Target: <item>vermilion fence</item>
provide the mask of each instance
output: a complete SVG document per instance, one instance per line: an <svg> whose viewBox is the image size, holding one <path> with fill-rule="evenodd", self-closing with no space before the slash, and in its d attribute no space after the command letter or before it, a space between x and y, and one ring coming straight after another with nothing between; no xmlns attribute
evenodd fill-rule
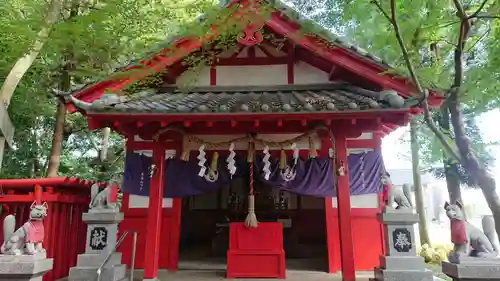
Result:
<svg viewBox="0 0 500 281"><path fill-rule="evenodd" d="M16 220L16 229L22 226L29 217L30 207L33 202L48 202L48 215L44 222L45 234L44 247L47 251L47 256L54 259L53 270L44 275L43 281L53 281L68 276L69 269L76 265L77 255L85 251L86 227L82 220L82 213L87 212L90 199L90 186L94 183L74 178L60 178L17 179L0 179L0 205L4 211L2 212L0 225L3 225L3 218L9 214L15 214ZM0 242L3 242L3 231L0 231Z"/></svg>

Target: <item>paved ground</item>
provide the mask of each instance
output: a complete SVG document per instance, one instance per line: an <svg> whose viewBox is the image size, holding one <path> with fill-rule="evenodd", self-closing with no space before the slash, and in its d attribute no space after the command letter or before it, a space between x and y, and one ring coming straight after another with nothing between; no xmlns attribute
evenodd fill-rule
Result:
<svg viewBox="0 0 500 281"><path fill-rule="evenodd" d="M191 270L181 270L175 273L170 273L162 270L159 274L160 280L165 281L203 281L230 280L234 280L236 279L225 279L225 271ZM338 281L342 280L340 275L317 272L297 271L289 270L287 272L287 276L286 280L293 281ZM356 281L368 281L369 276L370 277L374 275L370 273L360 273ZM134 274L134 281L142 281L142 272L137 270ZM259 281L272 280L276 281L278 279L238 279L236 280L252 281Z"/></svg>
<svg viewBox="0 0 500 281"><path fill-rule="evenodd" d="M197 281L236 280L234 279L225 279L225 263L215 259L197 262L189 261L181 261L179 264L179 271L174 273L165 271L160 271L159 276L160 280L177 281L182 280ZM287 260L287 280L294 281L336 281L341 280L341 274L330 274L316 270L310 270L315 269L314 264L318 270L321 266L321 260ZM359 272L360 281L368 281L368 278L373 276L373 272ZM141 281L143 272L140 270L134 272L134 281ZM275 279L248 279L239 279L237 280L252 281L277 280Z"/></svg>

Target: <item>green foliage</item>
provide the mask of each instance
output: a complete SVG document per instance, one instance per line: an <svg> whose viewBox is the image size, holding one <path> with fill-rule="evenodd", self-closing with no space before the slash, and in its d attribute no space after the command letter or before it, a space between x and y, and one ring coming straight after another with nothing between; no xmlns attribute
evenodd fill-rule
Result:
<svg viewBox="0 0 500 281"><path fill-rule="evenodd" d="M443 164L443 152L441 144L437 138L424 123L422 116L418 116L417 119L419 124L417 137L418 137L420 161L421 161L421 167L429 167L424 170L429 172L438 178L445 178L445 172ZM487 170L489 168L494 164L495 159L492 154L492 149L498 144L494 143L486 143L482 137L479 128L476 123L474 111L466 110L464 113L464 124L467 136L471 141L471 143L474 153L485 166ZM450 164L458 164L458 177L461 183L469 187L475 186L474 181L462 165L454 161ZM404 154L409 155L410 138L408 132L401 136L401 141L407 145L404 146L408 147L408 151L403 151ZM434 114L434 119L439 118L438 114ZM454 138L453 133L450 137Z"/></svg>
<svg viewBox="0 0 500 281"><path fill-rule="evenodd" d="M16 128L14 146L7 151L3 162L0 178L13 178L43 177L46 173L54 129L57 100L51 95L54 88L61 88L62 69L69 69L72 87L100 79L117 67L148 52L149 46L162 40L169 34L176 32L184 25L206 10L215 6L212 0L190 1L111 0L105 1L83 0L85 1L68 1L61 12L61 18L54 27L41 53L17 88L10 105L9 112ZM102 133L98 131L88 132L86 118L78 114L72 114L66 118L63 146L59 171L61 176L72 176L95 180L105 180L123 171L124 142L121 136L111 133L107 160L103 163L97 159L101 146ZM35 39L48 5L46 1L34 0L18 0L0 2L0 34L2 38L0 42L0 77L5 77L13 65L28 49Z"/></svg>

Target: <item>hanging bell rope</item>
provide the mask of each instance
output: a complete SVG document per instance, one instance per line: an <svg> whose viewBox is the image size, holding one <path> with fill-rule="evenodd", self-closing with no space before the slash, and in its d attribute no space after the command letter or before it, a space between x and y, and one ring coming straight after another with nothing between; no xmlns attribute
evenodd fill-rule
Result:
<svg viewBox="0 0 500 281"><path fill-rule="evenodd" d="M253 172L254 166L254 162L255 144L252 142L250 142L248 152L247 161L249 164L249 188L248 209L248 213L245 222L246 227L251 228L257 228L259 223L256 216L255 212L255 208L254 185L254 177Z"/></svg>
<svg viewBox="0 0 500 281"><path fill-rule="evenodd" d="M318 155L317 150L315 148L314 144L314 140L310 135L309 140L309 149L310 147L309 154L309 158L316 158Z"/></svg>
<svg viewBox="0 0 500 281"><path fill-rule="evenodd" d="M283 170L286 168L287 164L287 159L286 152L283 150L281 150L279 166L280 169Z"/></svg>
<svg viewBox="0 0 500 281"><path fill-rule="evenodd" d="M212 158L211 164L210 166L210 170L215 171L217 170L218 162L219 155L218 152L214 152Z"/></svg>
<svg viewBox="0 0 500 281"><path fill-rule="evenodd" d="M181 160L185 161L189 161L190 146L190 142L189 141L187 142L186 143L183 148L183 152L182 155Z"/></svg>

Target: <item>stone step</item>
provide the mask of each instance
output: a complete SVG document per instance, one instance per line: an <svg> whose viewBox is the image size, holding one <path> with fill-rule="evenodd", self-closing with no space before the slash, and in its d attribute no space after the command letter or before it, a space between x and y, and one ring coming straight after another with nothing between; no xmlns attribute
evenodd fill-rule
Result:
<svg viewBox="0 0 500 281"><path fill-rule="evenodd" d="M75 267L70 269L69 276L69 281L97 281L97 267ZM127 271L126 269L126 265L121 264L108 268L104 268L101 274L101 281L119 281L126 280L126 275Z"/></svg>
<svg viewBox="0 0 500 281"><path fill-rule="evenodd" d="M80 254L77 258L77 267L93 267L97 268L100 267L106 258L106 255L100 254ZM117 252L116 252L111 255L111 256L107 263L106 262L105 268L110 268L114 266L119 265L121 264L122 254Z"/></svg>

